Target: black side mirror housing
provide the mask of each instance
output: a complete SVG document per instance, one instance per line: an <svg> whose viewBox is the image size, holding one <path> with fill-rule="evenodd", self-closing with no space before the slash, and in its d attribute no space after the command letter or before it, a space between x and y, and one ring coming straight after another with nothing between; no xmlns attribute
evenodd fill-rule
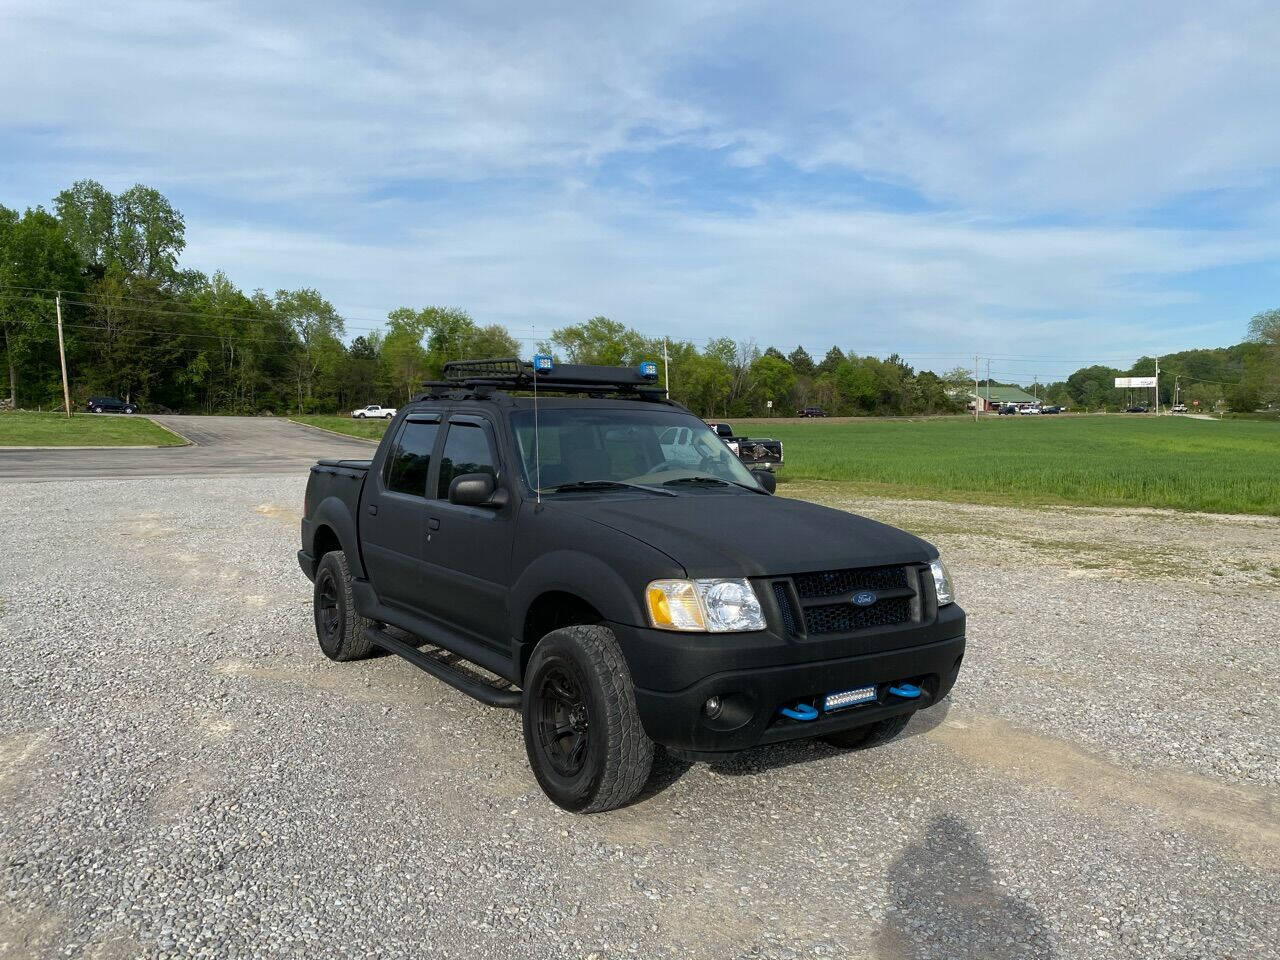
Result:
<svg viewBox="0 0 1280 960"><path fill-rule="evenodd" d="M776 475L771 471L762 469L752 471L754 477L757 483L763 490L772 495L776 492L777 482Z"/></svg>
<svg viewBox="0 0 1280 960"><path fill-rule="evenodd" d="M506 503L505 491L498 491L494 477L484 473L474 473L456 476L450 483L448 497L450 503L461 505L487 507L500 507Z"/></svg>

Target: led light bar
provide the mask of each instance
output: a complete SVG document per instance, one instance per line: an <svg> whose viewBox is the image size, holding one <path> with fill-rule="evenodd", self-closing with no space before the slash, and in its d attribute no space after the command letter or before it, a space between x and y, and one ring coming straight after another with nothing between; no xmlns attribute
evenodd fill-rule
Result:
<svg viewBox="0 0 1280 960"><path fill-rule="evenodd" d="M877 687L873 685L830 694L824 698L824 712L830 712L859 705L877 700Z"/></svg>

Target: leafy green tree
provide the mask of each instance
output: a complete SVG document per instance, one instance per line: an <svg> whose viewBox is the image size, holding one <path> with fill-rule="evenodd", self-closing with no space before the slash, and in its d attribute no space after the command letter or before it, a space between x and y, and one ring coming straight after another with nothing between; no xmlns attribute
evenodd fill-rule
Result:
<svg viewBox="0 0 1280 960"><path fill-rule="evenodd" d="M1280 346L1280 309L1273 309L1256 314L1251 318L1248 329L1249 339L1255 342L1267 344L1274 346Z"/></svg>
<svg viewBox="0 0 1280 960"><path fill-rule="evenodd" d="M812 377L815 372L815 365L813 359L802 346L798 346L786 357L799 377Z"/></svg>
<svg viewBox="0 0 1280 960"><path fill-rule="evenodd" d="M56 398L61 403L60 371L58 367L54 296L59 289L74 294L81 286L81 262L74 249L64 236L56 218L41 207L28 209L21 217L14 211L0 205L0 287L10 288L0 300L0 320L11 404L16 407L19 401L19 368L26 373L25 398L42 405Z"/></svg>
<svg viewBox="0 0 1280 960"><path fill-rule="evenodd" d="M552 343L560 348L567 362L573 363L611 365L632 365L643 360L661 356L661 343L644 336L621 323L602 316L596 316L583 323L553 330L551 337Z"/></svg>
<svg viewBox="0 0 1280 960"><path fill-rule="evenodd" d="M81 180L59 193L54 201L55 212L68 239L79 255L87 271L97 277L101 276L115 257L117 242L115 197L104 187L94 180Z"/></svg>
<svg viewBox="0 0 1280 960"><path fill-rule="evenodd" d="M753 413L759 414L765 412L767 401L772 401L775 408L781 408L787 401L795 384L796 379L795 372L786 359L776 352L771 353L767 351L751 364L749 380Z"/></svg>
<svg viewBox="0 0 1280 960"><path fill-rule="evenodd" d="M844 352L834 345L827 353L816 369L816 373L820 376L824 374L833 375L836 371L840 364L844 362L846 358Z"/></svg>
<svg viewBox="0 0 1280 960"><path fill-rule="evenodd" d="M346 352L340 338L344 331L344 322L330 303L313 289L305 288L295 291L277 290L273 304L274 312L288 324L297 339L298 349L292 359L292 368L297 391L298 411L304 413L313 406L313 401L334 403L337 399L329 389L318 395L317 386L321 384L332 385Z"/></svg>

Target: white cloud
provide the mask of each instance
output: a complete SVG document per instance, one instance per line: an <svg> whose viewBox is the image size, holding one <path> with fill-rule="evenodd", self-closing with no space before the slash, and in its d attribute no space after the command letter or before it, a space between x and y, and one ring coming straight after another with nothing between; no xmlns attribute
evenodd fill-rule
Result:
<svg viewBox="0 0 1280 960"><path fill-rule="evenodd" d="M649 329L867 349L1063 353L1063 340L1091 353L1164 348L1172 336L1236 339L1244 321L1188 279L1199 271L1275 262L1280 134L1279 8L1268 2L1031 5L1011 2L777 5L757 3L364 5L132 2L93 6L57 0L8 0L0 19L6 56L0 60L0 167L10 205L43 201L71 180L92 175L116 189L141 180L167 191L189 215L189 263L255 286L316 286L353 313L377 317L398 303L455 302L485 319L544 328L602 311ZM897 212L875 190L879 180L925 199Z"/></svg>
<svg viewBox="0 0 1280 960"><path fill-rule="evenodd" d="M765 208L748 217L657 215L613 203L548 206L538 215L464 217L419 228L409 242L360 244L314 235L231 228L193 234L192 259L225 265L236 278L289 285L307 282L318 262L332 265L321 286L348 316L375 320L392 305L434 303L463 305L483 322L504 322L519 336L533 336L601 312L654 334L700 338L726 335L789 347L798 342L822 351L830 344L881 355L894 351L937 357L926 364L940 368L974 353L1100 359L1193 345L1170 340L1186 333L1168 328L1167 316L1197 298L1167 283L1188 269L1231 266L1280 256L1280 239L1260 232L1227 240L1185 230L1028 228L951 217ZM1205 328L1219 343L1238 338L1242 321L1229 317L1225 326Z"/></svg>

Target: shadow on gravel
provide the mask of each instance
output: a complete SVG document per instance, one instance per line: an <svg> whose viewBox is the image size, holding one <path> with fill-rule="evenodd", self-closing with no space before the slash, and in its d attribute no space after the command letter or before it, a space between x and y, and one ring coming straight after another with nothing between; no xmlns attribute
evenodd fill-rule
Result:
<svg viewBox="0 0 1280 960"><path fill-rule="evenodd" d="M973 832L955 816L942 816L933 820L922 840L905 848L888 871L888 899L891 906L879 942L879 955L887 960L923 960L942 956L954 960L1050 960L1053 954L1042 917L1030 903L1012 896L995 883L987 856Z"/></svg>

